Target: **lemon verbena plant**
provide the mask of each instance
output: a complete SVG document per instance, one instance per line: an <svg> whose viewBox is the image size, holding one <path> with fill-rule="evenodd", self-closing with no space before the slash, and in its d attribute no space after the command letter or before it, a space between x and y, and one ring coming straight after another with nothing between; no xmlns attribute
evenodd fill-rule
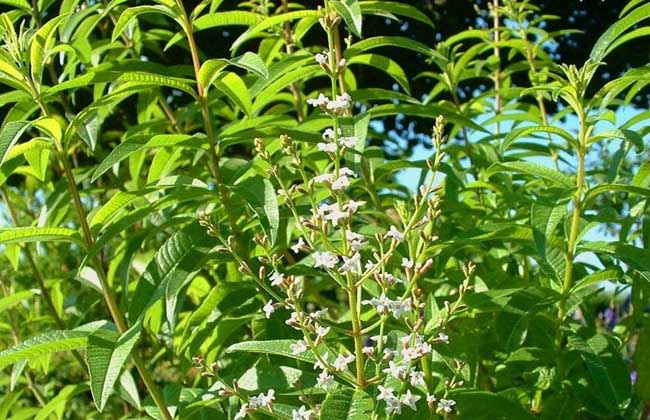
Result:
<svg viewBox="0 0 650 420"><path fill-rule="evenodd" d="M647 151L647 64L614 75L608 62L622 47L647 43L650 3L644 0L617 3L618 19L607 23L594 46L582 44L571 20L549 13L550 2L523 0L468 1L472 24L464 31L446 34L446 18L461 3L369 0L150 0L0 0L0 196L0 419L207 419L228 420L623 419L650 419L650 212L650 168ZM586 54L581 62L564 63L556 45L575 42Z"/></svg>

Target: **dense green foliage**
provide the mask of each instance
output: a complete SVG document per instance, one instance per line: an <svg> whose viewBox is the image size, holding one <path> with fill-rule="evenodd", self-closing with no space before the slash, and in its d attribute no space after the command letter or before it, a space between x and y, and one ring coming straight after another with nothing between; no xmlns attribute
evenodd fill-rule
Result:
<svg viewBox="0 0 650 420"><path fill-rule="evenodd" d="M7 12L0 15L0 105L3 111L0 138L0 363L0 419L94 418L355 420L360 419L648 419L650 412L650 165L646 151L649 111L630 106L647 103L648 65L612 74L607 60L650 35L650 2L631 0L590 49L589 60L578 66L559 63L553 40L574 35L558 16L547 15L531 1L494 0L478 12L485 24L428 43L409 36L408 23L434 34L435 16L407 1L353 0L148 1L0 0ZM404 143L427 143L412 159L404 157ZM410 91L413 83L428 87L426 96ZM420 133L424 121L432 131Z"/></svg>

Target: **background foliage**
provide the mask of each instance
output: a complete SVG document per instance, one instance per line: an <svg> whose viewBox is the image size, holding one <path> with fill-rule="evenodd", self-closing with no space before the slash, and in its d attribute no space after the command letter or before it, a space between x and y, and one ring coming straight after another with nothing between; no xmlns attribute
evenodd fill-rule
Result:
<svg viewBox="0 0 650 420"><path fill-rule="evenodd" d="M650 3L643 0L574 3L549 1L413 2L358 0L318 2L252 1L49 1L1 0L0 101L3 113L0 145L1 223L0 418L181 418L232 419L247 396L276 390L274 413L255 413L256 418L288 418L305 401L319 405L327 395L314 387L316 376L309 361L293 355L287 346L303 336L284 325L290 311L280 307L268 320L261 309L274 293L266 277L276 256L288 274L305 279L304 308L330 308L329 325L337 331L329 346L353 348L353 339L340 331L354 329L354 315L343 291L314 268L308 252L290 252L300 234L295 219L312 216L307 196L322 200L328 191L301 178L282 140L291 137L311 178L325 171L330 159L316 146L332 118L306 103L333 88L349 93L355 106L339 117L341 126L360 140L344 159L357 175L345 194L368 203L354 223L377 250L375 236L413 212L413 193L432 178L427 163L444 145L431 141L431 127L440 114L446 121L445 157L438 169L440 210L425 241L413 232L418 262L434 261L416 285L432 327L443 324L450 344L433 348L428 384L419 391L453 398L457 407L449 414L427 408L404 412L400 418L527 419L647 419L650 411L650 325L647 314L650 279L650 166L647 153L648 22ZM357 383L355 392L342 385L321 406L321 419L368 418L377 386ZM339 77L329 78L313 57L328 47L347 61ZM340 26L326 32L320 24L325 8L342 16ZM239 396L218 394L233 379L239 382ZM407 242L396 249L397 257L414 256ZM376 314L364 306L362 321L371 323ZM377 297L378 290L366 287L363 298ZM465 295L461 286L471 277L472 292ZM398 274L400 257L387 268ZM477 266L472 276L465 275L470 261ZM406 327L390 323L396 333Z"/></svg>

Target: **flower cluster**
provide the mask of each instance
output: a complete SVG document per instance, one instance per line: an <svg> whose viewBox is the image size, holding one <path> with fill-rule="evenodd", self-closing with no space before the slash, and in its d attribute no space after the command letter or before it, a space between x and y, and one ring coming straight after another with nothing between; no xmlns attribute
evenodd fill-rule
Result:
<svg viewBox="0 0 650 420"><path fill-rule="evenodd" d="M429 409L446 413L454 412L455 402L448 398L448 392L462 382L452 378L445 382L445 388L435 390L430 360L435 346L447 345L451 339L444 330L452 317L464 309L462 298L469 289L473 265L465 270L466 277L457 294L458 300L454 303L446 302L436 319L425 318L427 300L435 299L422 290L422 282L434 265L434 260L422 252L438 239L433 233L441 211L434 176L444 156L442 152L444 121L438 118L434 130L435 158L427 162L431 174L427 182L419 188L411 206L400 201L389 207L375 196L366 193L367 177L355 162L349 160L351 150L363 145L363 138L340 117L349 114L353 101L348 93L338 93L334 87L346 63L327 50L315 55L315 60L332 79L333 90L331 98L322 93L307 100L308 104L325 112L332 119L315 148L319 152L305 159L313 149L284 135L280 139L282 159L288 158L302 184L288 185L280 173L276 155L267 150L260 138L255 140L256 152L269 168L268 172L278 186L278 193L293 217L297 239L284 250L279 250L264 240L258 241L263 254L258 258L262 265L256 279L273 298L265 301L261 311L266 319L276 316L277 309L284 308L290 315L283 321L299 335L289 345L285 355L303 360L311 358L318 373L316 386L329 393L343 387L352 387L374 393L387 417L401 413L404 407L417 411L425 400ZM317 307L311 287L328 283L347 298L347 305L342 308ZM309 404L292 411L293 420L306 420L318 417L322 407L311 397L304 396L301 401ZM239 418L261 407L271 408L273 393L248 399L238 414ZM298 261L302 267L301 274L292 274L291 266ZM335 16L328 16L323 26L331 25ZM241 272L253 272L245 266ZM313 271L304 275L305 267Z"/></svg>

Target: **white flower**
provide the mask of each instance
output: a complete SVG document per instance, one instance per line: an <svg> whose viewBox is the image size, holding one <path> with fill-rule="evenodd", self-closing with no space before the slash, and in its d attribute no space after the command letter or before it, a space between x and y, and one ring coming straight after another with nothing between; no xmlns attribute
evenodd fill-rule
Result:
<svg viewBox="0 0 650 420"><path fill-rule="evenodd" d="M452 412L456 403L454 400L441 399L438 404L438 409L439 409L447 413L448 413Z"/></svg>
<svg viewBox="0 0 650 420"><path fill-rule="evenodd" d="M387 338L389 338L385 335L381 336L380 335L377 335L369 337L374 341L374 342L379 343L381 337L381 341L385 344L387 343Z"/></svg>
<svg viewBox="0 0 650 420"><path fill-rule="evenodd" d="M348 243L353 251L358 251L363 248L366 244L365 237L362 235L349 230L346 230L346 238Z"/></svg>
<svg viewBox="0 0 650 420"><path fill-rule="evenodd" d="M316 99L311 98L307 99L307 103L312 106L317 107L325 105L329 108L330 101L329 100L325 95L321 93Z"/></svg>
<svg viewBox="0 0 650 420"><path fill-rule="evenodd" d="M386 414L390 415L393 414L401 414L401 403L397 398L393 398L386 401Z"/></svg>
<svg viewBox="0 0 650 420"><path fill-rule="evenodd" d="M330 100L326 103L326 108L331 111L335 112L339 112L348 109L350 106L351 98L349 94L345 93L341 95L337 95L334 99Z"/></svg>
<svg viewBox="0 0 650 420"><path fill-rule="evenodd" d="M359 253L355 253L352 257L347 257L343 256L344 261L340 269L340 273L354 272L358 272L360 268L360 259L361 257Z"/></svg>
<svg viewBox="0 0 650 420"><path fill-rule="evenodd" d="M315 311L312 313L310 315L312 319L319 320L325 315L328 313L328 308L323 308L323 309Z"/></svg>
<svg viewBox="0 0 650 420"><path fill-rule="evenodd" d="M400 232L397 229L394 225L391 225L389 231L386 235L386 236L391 237L398 241L398 242L402 242L404 239L404 235Z"/></svg>
<svg viewBox="0 0 650 420"><path fill-rule="evenodd" d="M390 361L389 363L389 367L383 370L383 372L388 374L392 376L397 379L404 379L405 375L406 375L407 367L400 364L393 362L395 361Z"/></svg>
<svg viewBox="0 0 650 420"><path fill-rule="evenodd" d="M333 225L338 225L340 219L344 219L348 217L347 213L340 210L334 205L334 209L330 209L329 213L325 216L325 220L327 220L331 221Z"/></svg>
<svg viewBox="0 0 650 420"><path fill-rule="evenodd" d="M280 286L281 284L284 280L284 274L273 271L270 276L271 284L274 286Z"/></svg>
<svg viewBox="0 0 650 420"><path fill-rule="evenodd" d="M257 409L262 407L266 407L270 409L275 399L274 396L275 391L272 389L270 389L265 396L262 392L256 397L254 396L249 399L248 405L250 409Z"/></svg>
<svg viewBox="0 0 650 420"><path fill-rule="evenodd" d="M414 386L426 386L426 383L424 377L424 373L420 371L414 370L409 373L409 380L411 385Z"/></svg>
<svg viewBox="0 0 650 420"><path fill-rule="evenodd" d="M323 370L319 375L317 381L317 385L325 390L327 390L331 389L331 388L334 383L334 378L333 376L329 374L327 370Z"/></svg>
<svg viewBox="0 0 650 420"><path fill-rule="evenodd" d="M302 340L300 340L290 345L290 348L292 352L292 355L298 355L303 353L307 351L308 349L307 344Z"/></svg>
<svg viewBox="0 0 650 420"><path fill-rule="evenodd" d="M338 258L332 253L328 251L323 252L315 251L312 255L314 259L314 268L323 267L330 269L334 268L338 262Z"/></svg>
<svg viewBox="0 0 650 420"><path fill-rule="evenodd" d="M340 137L339 140L339 144L344 147L349 148L354 148L359 139L355 136L346 136L344 137Z"/></svg>
<svg viewBox="0 0 650 420"><path fill-rule="evenodd" d="M331 328L332 327L324 327L320 325L317 324L315 327L315 330L318 337L324 337L330 332Z"/></svg>
<svg viewBox="0 0 650 420"><path fill-rule="evenodd" d="M239 412L234 416L234 420L239 420L244 419L247 415L249 411L249 409L248 404L243 404L240 408Z"/></svg>
<svg viewBox="0 0 650 420"><path fill-rule="evenodd" d="M335 137L335 132L332 128L328 128L326 129L325 129L322 135L323 139L328 140L334 139ZM338 131L339 135L341 133L341 129L339 127Z"/></svg>
<svg viewBox="0 0 650 420"><path fill-rule="evenodd" d="M383 387L382 385L378 385L379 394L376 396L377 400L382 400L387 401L395 398L394 393L394 389L390 387Z"/></svg>
<svg viewBox="0 0 650 420"><path fill-rule="evenodd" d="M446 344L449 344L449 339L448 335L442 332L441 331L438 335L438 339L442 342Z"/></svg>
<svg viewBox="0 0 650 420"><path fill-rule="evenodd" d="M350 185L348 177L344 175L345 176L341 176L334 181L331 186L332 190L336 191L343 190L349 186ZM334 146L335 151L336 150L336 146Z"/></svg>
<svg viewBox="0 0 650 420"><path fill-rule="evenodd" d="M320 142L317 144L318 150L329 153L336 153L337 149L337 145L334 143L328 143Z"/></svg>
<svg viewBox="0 0 650 420"><path fill-rule="evenodd" d="M292 312L290 318L284 322L286 324L290 326L291 326L295 329L300 330L300 321L297 312Z"/></svg>
<svg viewBox="0 0 650 420"><path fill-rule="evenodd" d="M434 405L434 404L437 400L435 396L436 395L427 394L426 400L429 407L433 409Z"/></svg>
<svg viewBox="0 0 650 420"><path fill-rule="evenodd" d="M421 397L417 395L413 395L410 390L407 390L406 394L403 396L401 402L405 405L409 406L412 410L417 411L416 404L421 398Z"/></svg>
<svg viewBox="0 0 650 420"><path fill-rule="evenodd" d="M345 66L346 64L346 60L345 58L341 58L339 61L338 66L341 67Z"/></svg>
<svg viewBox="0 0 650 420"><path fill-rule="evenodd" d="M406 269L410 269L414 267L414 261L408 258L402 258L402 267Z"/></svg>
<svg viewBox="0 0 650 420"><path fill-rule="evenodd" d="M328 59L328 55L329 55L328 51L325 50L321 53L319 53L315 55L315 59L317 63L322 65L327 64Z"/></svg>
<svg viewBox="0 0 650 420"><path fill-rule="evenodd" d="M297 243L291 246L291 248L292 252L297 254L300 250L306 246L306 244L302 237L300 237Z"/></svg>
<svg viewBox="0 0 650 420"><path fill-rule="evenodd" d="M412 347L408 347L410 348L403 349L401 353L405 362L409 362L417 359L421 356L417 349Z"/></svg>
<svg viewBox="0 0 650 420"><path fill-rule="evenodd" d="M341 354L339 354L332 364L335 370L339 371L343 371L348 369L348 364L353 362L355 360L355 356L353 355L345 356Z"/></svg>
<svg viewBox="0 0 650 420"><path fill-rule="evenodd" d="M270 300L269 300L263 308L263 310L265 314L265 318L268 319L269 319L271 315L275 310L275 309L272 303L274 301Z"/></svg>
<svg viewBox="0 0 650 420"><path fill-rule="evenodd" d="M389 312L393 302L382 293L382 295L378 298L373 298L369 300L363 300L361 303L365 305L370 305L374 307L376 311L380 314L385 314Z"/></svg>
<svg viewBox="0 0 650 420"><path fill-rule="evenodd" d="M297 410L293 409L292 412L292 420L309 420L312 418L312 414L313 414L312 410L308 410L304 405Z"/></svg>
<svg viewBox="0 0 650 420"><path fill-rule="evenodd" d="M364 201L360 201L350 200L346 206L344 207L351 213L356 213L357 210L362 206L366 204L366 202Z"/></svg>
<svg viewBox="0 0 650 420"><path fill-rule="evenodd" d="M317 358L317 360L314 364L314 369L317 369L326 370L327 366L325 365L328 363L329 353L325 352L321 357L319 361ZM322 364L320 360L322 360Z"/></svg>
<svg viewBox="0 0 650 420"><path fill-rule="evenodd" d="M374 353L374 347L370 346L364 346L362 349L362 353L368 357L372 357Z"/></svg>
<svg viewBox="0 0 650 420"><path fill-rule="evenodd" d="M383 359L387 360L393 358L395 351L389 348L385 348L383 351L384 357L383 355Z"/></svg>
<svg viewBox="0 0 650 420"><path fill-rule="evenodd" d="M339 176L342 176L355 177L355 172L350 169L346 167L341 167L339 170Z"/></svg>
<svg viewBox="0 0 650 420"><path fill-rule="evenodd" d="M405 313L411 311L411 298L401 299L399 298L391 302L390 309L394 317L398 319Z"/></svg>
<svg viewBox="0 0 650 420"><path fill-rule="evenodd" d="M318 175L312 178L312 181L317 184L326 183L331 183L334 179L334 175L330 173L326 173L324 174Z"/></svg>

